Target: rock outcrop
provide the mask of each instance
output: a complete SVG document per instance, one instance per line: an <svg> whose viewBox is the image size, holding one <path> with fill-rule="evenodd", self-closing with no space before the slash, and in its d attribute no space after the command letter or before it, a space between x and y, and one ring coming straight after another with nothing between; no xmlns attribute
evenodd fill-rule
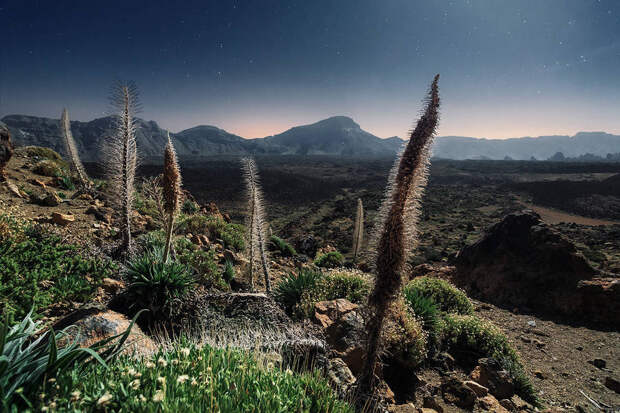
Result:
<svg viewBox="0 0 620 413"><path fill-rule="evenodd" d="M520 213L509 214L500 222L491 227L479 241L462 249L455 259L456 271L453 276L455 283L473 295L501 306L512 308L516 307L555 315L572 316L583 316L592 321L618 324L620 320L620 286L618 278L599 278L597 272L577 250L573 244L559 233L545 224L536 213L527 210Z"/></svg>
<svg viewBox="0 0 620 413"><path fill-rule="evenodd" d="M11 137L8 129L4 123L0 122L0 182L5 181L7 178L5 168L13 154L13 146L11 141Z"/></svg>

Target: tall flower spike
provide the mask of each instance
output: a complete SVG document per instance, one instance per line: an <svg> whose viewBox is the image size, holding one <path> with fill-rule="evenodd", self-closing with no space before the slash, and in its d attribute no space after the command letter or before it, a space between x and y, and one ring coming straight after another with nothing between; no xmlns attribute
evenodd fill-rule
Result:
<svg viewBox="0 0 620 413"><path fill-rule="evenodd" d="M246 224L248 232L247 239L248 243L249 275L251 288L254 289L254 283L255 273L259 265L262 269L264 278L266 291L270 292L271 288L269 276L269 268L267 256L266 239L266 231L267 223L264 216L262 194L258 173L255 161L251 158L244 158L242 161L248 200L248 211L246 220Z"/></svg>
<svg viewBox="0 0 620 413"><path fill-rule="evenodd" d="M354 226L353 241L353 262L356 262L362 247L363 240L364 234L364 212L363 207L362 200L358 198L357 205L356 217Z"/></svg>
<svg viewBox="0 0 620 413"><path fill-rule="evenodd" d="M66 152L67 152L72 170L76 174L81 188L87 188L91 185L81 161L79 157L78 149L72 134L69 116L67 109L64 108L61 117L61 128L63 135Z"/></svg>
<svg viewBox="0 0 620 413"><path fill-rule="evenodd" d="M168 131L167 135L168 141L165 148L164 155L164 170L162 182L163 188L164 207L166 231L166 240L163 259L166 263L170 254L175 217L178 211L181 197L181 180L180 169L178 165L176 152Z"/></svg>
<svg viewBox="0 0 620 413"><path fill-rule="evenodd" d="M111 200L120 211L121 215L120 227L122 235L122 242L121 249L126 253L130 253L132 248L131 225L131 218L133 206L135 172L137 164L136 125L135 115L140 110L137 87L132 83L117 82L112 88L110 98L111 103L117 115L114 135L106 141L103 150L105 154L105 166L112 195Z"/></svg>
<svg viewBox="0 0 620 413"><path fill-rule="evenodd" d="M415 128L411 133L410 138L400 158L396 172L393 177L393 189L387 193L390 197L386 216L383 222L378 244L375 285L369 299L369 306L373 313L367 324L367 343L365 364L360 377L358 388L361 395L371 395L374 390L380 347L381 332L387 311L402 287L402 274L407 260L413 249L417 233L417 225L420 213L419 206L422 194L427 181L431 145L439 119L439 98L438 85L439 75L435 75L426 102L426 107Z"/></svg>

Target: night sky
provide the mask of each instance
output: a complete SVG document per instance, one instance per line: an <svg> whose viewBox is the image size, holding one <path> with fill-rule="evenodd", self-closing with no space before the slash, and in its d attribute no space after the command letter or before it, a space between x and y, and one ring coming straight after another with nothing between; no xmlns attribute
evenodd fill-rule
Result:
<svg viewBox="0 0 620 413"><path fill-rule="evenodd" d="M311 123L333 115L351 115L364 129L381 137L404 136L419 113L421 100L434 74L439 72L443 104L440 134L503 138L600 130L620 134L620 1L616 0L427 0L188 1L62 1L0 0L0 26L3 34L0 49L0 116L18 113L58 118L65 105L74 120L89 120L109 113L108 90L115 79L135 80L141 91L144 110L140 117L156 120L162 127L177 131L201 124L211 124L248 138L276 134L296 125Z"/></svg>

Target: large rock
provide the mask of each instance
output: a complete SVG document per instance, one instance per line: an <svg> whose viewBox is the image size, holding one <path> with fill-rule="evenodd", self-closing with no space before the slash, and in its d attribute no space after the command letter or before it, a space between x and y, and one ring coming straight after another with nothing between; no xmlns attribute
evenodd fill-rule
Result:
<svg viewBox="0 0 620 413"><path fill-rule="evenodd" d="M473 295L501 306L518 307L549 313L567 315L584 315L590 319L607 322L619 322L620 313L617 309L619 288L613 283L604 287L599 283L592 283L598 273L577 250L572 243L542 221L539 215L529 210L507 215L502 221L492 226L479 241L462 249L455 259L456 270L453 281Z"/></svg>
<svg viewBox="0 0 620 413"><path fill-rule="evenodd" d="M98 305L87 306L72 313L60 320L54 326L55 331L71 326L76 326L70 329L72 335L69 339L73 340L77 339L80 347L87 347L99 341L125 332L131 323L131 321L121 314ZM157 351L157 346L153 340L144 334L140 327L134 324L128 337L125 343L125 351L129 353L147 354Z"/></svg>
<svg viewBox="0 0 620 413"><path fill-rule="evenodd" d="M489 392L499 400L509 398L513 396L515 392L515 388L514 383L509 372L503 369L498 361L492 358L485 358L478 360L478 364L470 374L470 379L486 388Z"/></svg>
<svg viewBox="0 0 620 413"><path fill-rule="evenodd" d="M0 122L0 182L6 179L5 167L8 163L13 154L13 147L9 131L7 127L4 123Z"/></svg>
<svg viewBox="0 0 620 413"><path fill-rule="evenodd" d="M327 326L324 331L326 341L334 353L344 361L356 377L360 372L362 368L364 349L363 345L365 336L364 320L361 314L355 310L355 305L349 302L346 303L334 304L323 303L325 308L333 308L338 307L342 311L336 311L332 312ZM343 310L348 309L348 311Z"/></svg>

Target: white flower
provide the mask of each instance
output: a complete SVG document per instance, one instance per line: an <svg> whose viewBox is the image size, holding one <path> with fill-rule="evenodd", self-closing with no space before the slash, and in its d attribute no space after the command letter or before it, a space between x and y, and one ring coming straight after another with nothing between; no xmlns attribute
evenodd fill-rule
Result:
<svg viewBox="0 0 620 413"><path fill-rule="evenodd" d="M78 390L71 392L71 401L74 402L78 401L80 398L81 394L82 393Z"/></svg>
<svg viewBox="0 0 620 413"><path fill-rule="evenodd" d="M163 386L165 386L166 382L166 378L164 377L158 377L157 380L157 382L161 384Z"/></svg>
<svg viewBox="0 0 620 413"><path fill-rule="evenodd" d="M100 397L97 401L97 405L100 406L104 406L110 402L111 399L112 401L113 396L108 392L105 393L105 394Z"/></svg>
<svg viewBox="0 0 620 413"><path fill-rule="evenodd" d="M192 378L191 383L192 386L194 386L198 385L198 383L195 378Z"/></svg>
<svg viewBox="0 0 620 413"><path fill-rule="evenodd" d="M134 379L136 380L131 381L129 385L133 390L137 390L140 386L140 380L138 379Z"/></svg>
<svg viewBox="0 0 620 413"><path fill-rule="evenodd" d="M149 369L151 369L155 367L155 364L153 362L149 361L145 363L145 367Z"/></svg>
<svg viewBox="0 0 620 413"><path fill-rule="evenodd" d="M188 357L190 353L190 349L188 348L181 348L180 351L181 355L185 356L183 357Z"/></svg>
<svg viewBox="0 0 620 413"><path fill-rule="evenodd" d="M167 361L161 357L157 360L158 365L160 365L162 367L166 367L167 365Z"/></svg>
<svg viewBox="0 0 620 413"><path fill-rule="evenodd" d="M163 390L157 390L153 397L153 401L156 402L162 402L164 399L165 394L164 394Z"/></svg>
<svg viewBox="0 0 620 413"><path fill-rule="evenodd" d="M145 403L147 400L145 396L141 394L140 393L139 397L138 397L140 402Z"/></svg>
<svg viewBox="0 0 620 413"><path fill-rule="evenodd" d="M182 384L186 381L189 380L189 376L187 375L182 375L178 377L176 381L178 384Z"/></svg>

